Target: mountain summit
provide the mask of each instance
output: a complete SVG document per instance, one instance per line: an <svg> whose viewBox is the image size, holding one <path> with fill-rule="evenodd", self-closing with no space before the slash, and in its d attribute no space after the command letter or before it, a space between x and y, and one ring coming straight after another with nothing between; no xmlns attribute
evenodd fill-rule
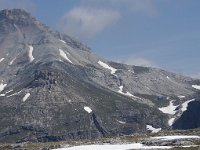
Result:
<svg viewBox="0 0 200 150"><path fill-rule="evenodd" d="M28 13L23 10L17 9L0 11L0 118L0 142L48 141L54 141L70 139L87 139L136 133L155 132L166 129L179 128L194 128L200 126L200 121L193 118L188 125L182 122L182 118L186 120L200 109L192 109L195 103L199 105L199 90L200 81L158 69L138 66L133 66L107 61L100 58L93 54L87 46L76 40L66 35L53 30L38 21Z"/></svg>

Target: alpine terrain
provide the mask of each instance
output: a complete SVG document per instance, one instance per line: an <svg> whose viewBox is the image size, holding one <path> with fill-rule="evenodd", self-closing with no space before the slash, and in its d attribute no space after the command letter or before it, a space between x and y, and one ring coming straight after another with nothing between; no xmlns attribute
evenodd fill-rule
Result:
<svg viewBox="0 0 200 150"><path fill-rule="evenodd" d="M105 60L93 54L90 48L78 41L66 35L53 30L41 23L24 10L18 9L0 11L0 142L14 142L37 141L41 142L50 141L57 141L71 139L90 139L123 135L127 135L135 133L158 132L161 130L176 129L190 129L200 127L200 120L198 116L200 109L200 103L199 99L200 89L200 80L190 78L155 68L126 65Z"/></svg>

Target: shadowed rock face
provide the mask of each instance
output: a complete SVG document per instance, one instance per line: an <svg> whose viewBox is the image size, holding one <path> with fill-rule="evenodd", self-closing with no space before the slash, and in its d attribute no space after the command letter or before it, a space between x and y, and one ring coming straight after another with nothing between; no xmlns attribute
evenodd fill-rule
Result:
<svg viewBox="0 0 200 150"><path fill-rule="evenodd" d="M158 107L164 106L168 104L169 100L173 99L179 104L190 98L196 97L197 90L191 85L200 83L199 80L195 80L159 69L128 65L105 61L93 54L88 47L66 35L60 33L49 28L38 21L25 11L17 9L0 11L0 60L4 58L0 63L0 86L2 89L0 93L0 142L46 141L55 141L69 139L87 139L110 136L146 132L146 125L149 124L156 128L160 127L163 129L169 128L167 121L169 116L161 112ZM179 99L178 95L185 95L186 99ZM89 112L84 109L87 106L93 111ZM115 70L113 73L112 68Z"/></svg>
<svg viewBox="0 0 200 150"><path fill-rule="evenodd" d="M200 126L200 116L199 118L200 110L200 101L193 101L195 102L191 102L188 107L188 110L184 112L180 118L173 124L173 128L178 129L185 129L183 130L190 129L199 128Z"/></svg>

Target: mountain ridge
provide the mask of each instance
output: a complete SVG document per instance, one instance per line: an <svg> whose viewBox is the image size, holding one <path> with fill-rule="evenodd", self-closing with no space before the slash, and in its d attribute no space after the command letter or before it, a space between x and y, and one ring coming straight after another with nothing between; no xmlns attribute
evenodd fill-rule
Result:
<svg viewBox="0 0 200 150"><path fill-rule="evenodd" d="M83 44L73 39L68 36L52 30L41 23L22 10L17 9L0 11L0 30L0 108L0 117L3 118L0 122L0 142L51 141L56 141L70 139L90 139L109 136L126 135L134 133L143 133L148 131L147 126L151 125L153 128L171 129L174 125L168 123L170 119L177 120L182 114L183 104L189 100L194 99L198 102L199 97L198 94L199 90L194 88L193 85L200 85L200 80L195 80L191 78L178 75L162 70L154 68L127 65L104 60L93 54L89 48ZM173 110L174 114L168 114L159 109L167 106L167 108L178 106ZM17 16L26 16L24 20L19 17L12 17L13 14ZM7 21L5 17L17 19L13 21ZM32 26L32 21L37 24Z"/></svg>

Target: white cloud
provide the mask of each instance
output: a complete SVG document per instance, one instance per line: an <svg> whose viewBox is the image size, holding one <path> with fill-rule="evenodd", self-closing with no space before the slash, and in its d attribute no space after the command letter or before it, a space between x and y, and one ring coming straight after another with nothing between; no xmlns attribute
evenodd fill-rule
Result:
<svg viewBox="0 0 200 150"><path fill-rule="evenodd" d="M1 11L3 9L7 9L20 8L30 12L33 12L35 9L35 4L30 0L0 0L0 7Z"/></svg>
<svg viewBox="0 0 200 150"><path fill-rule="evenodd" d="M100 32L101 32L105 29L115 24L119 20L124 18L128 14L132 13L141 14L148 16L152 16L158 13L157 12L155 5L155 0L94 0L81 0L79 4L64 14L60 20L58 24L58 28L68 34L72 36L77 37L82 39L90 37L93 37Z"/></svg>
<svg viewBox="0 0 200 150"><path fill-rule="evenodd" d="M102 9L98 9L86 7L75 7L70 11L65 14L62 18L60 22L60 27L67 33L76 37L91 37L102 31L106 28L110 26L118 21L120 17L120 15L117 11Z"/></svg>
<svg viewBox="0 0 200 150"><path fill-rule="evenodd" d="M158 65L154 62L148 59L144 58L131 57L127 59L123 62L123 63L131 65L141 66L150 67L158 67Z"/></svg>

